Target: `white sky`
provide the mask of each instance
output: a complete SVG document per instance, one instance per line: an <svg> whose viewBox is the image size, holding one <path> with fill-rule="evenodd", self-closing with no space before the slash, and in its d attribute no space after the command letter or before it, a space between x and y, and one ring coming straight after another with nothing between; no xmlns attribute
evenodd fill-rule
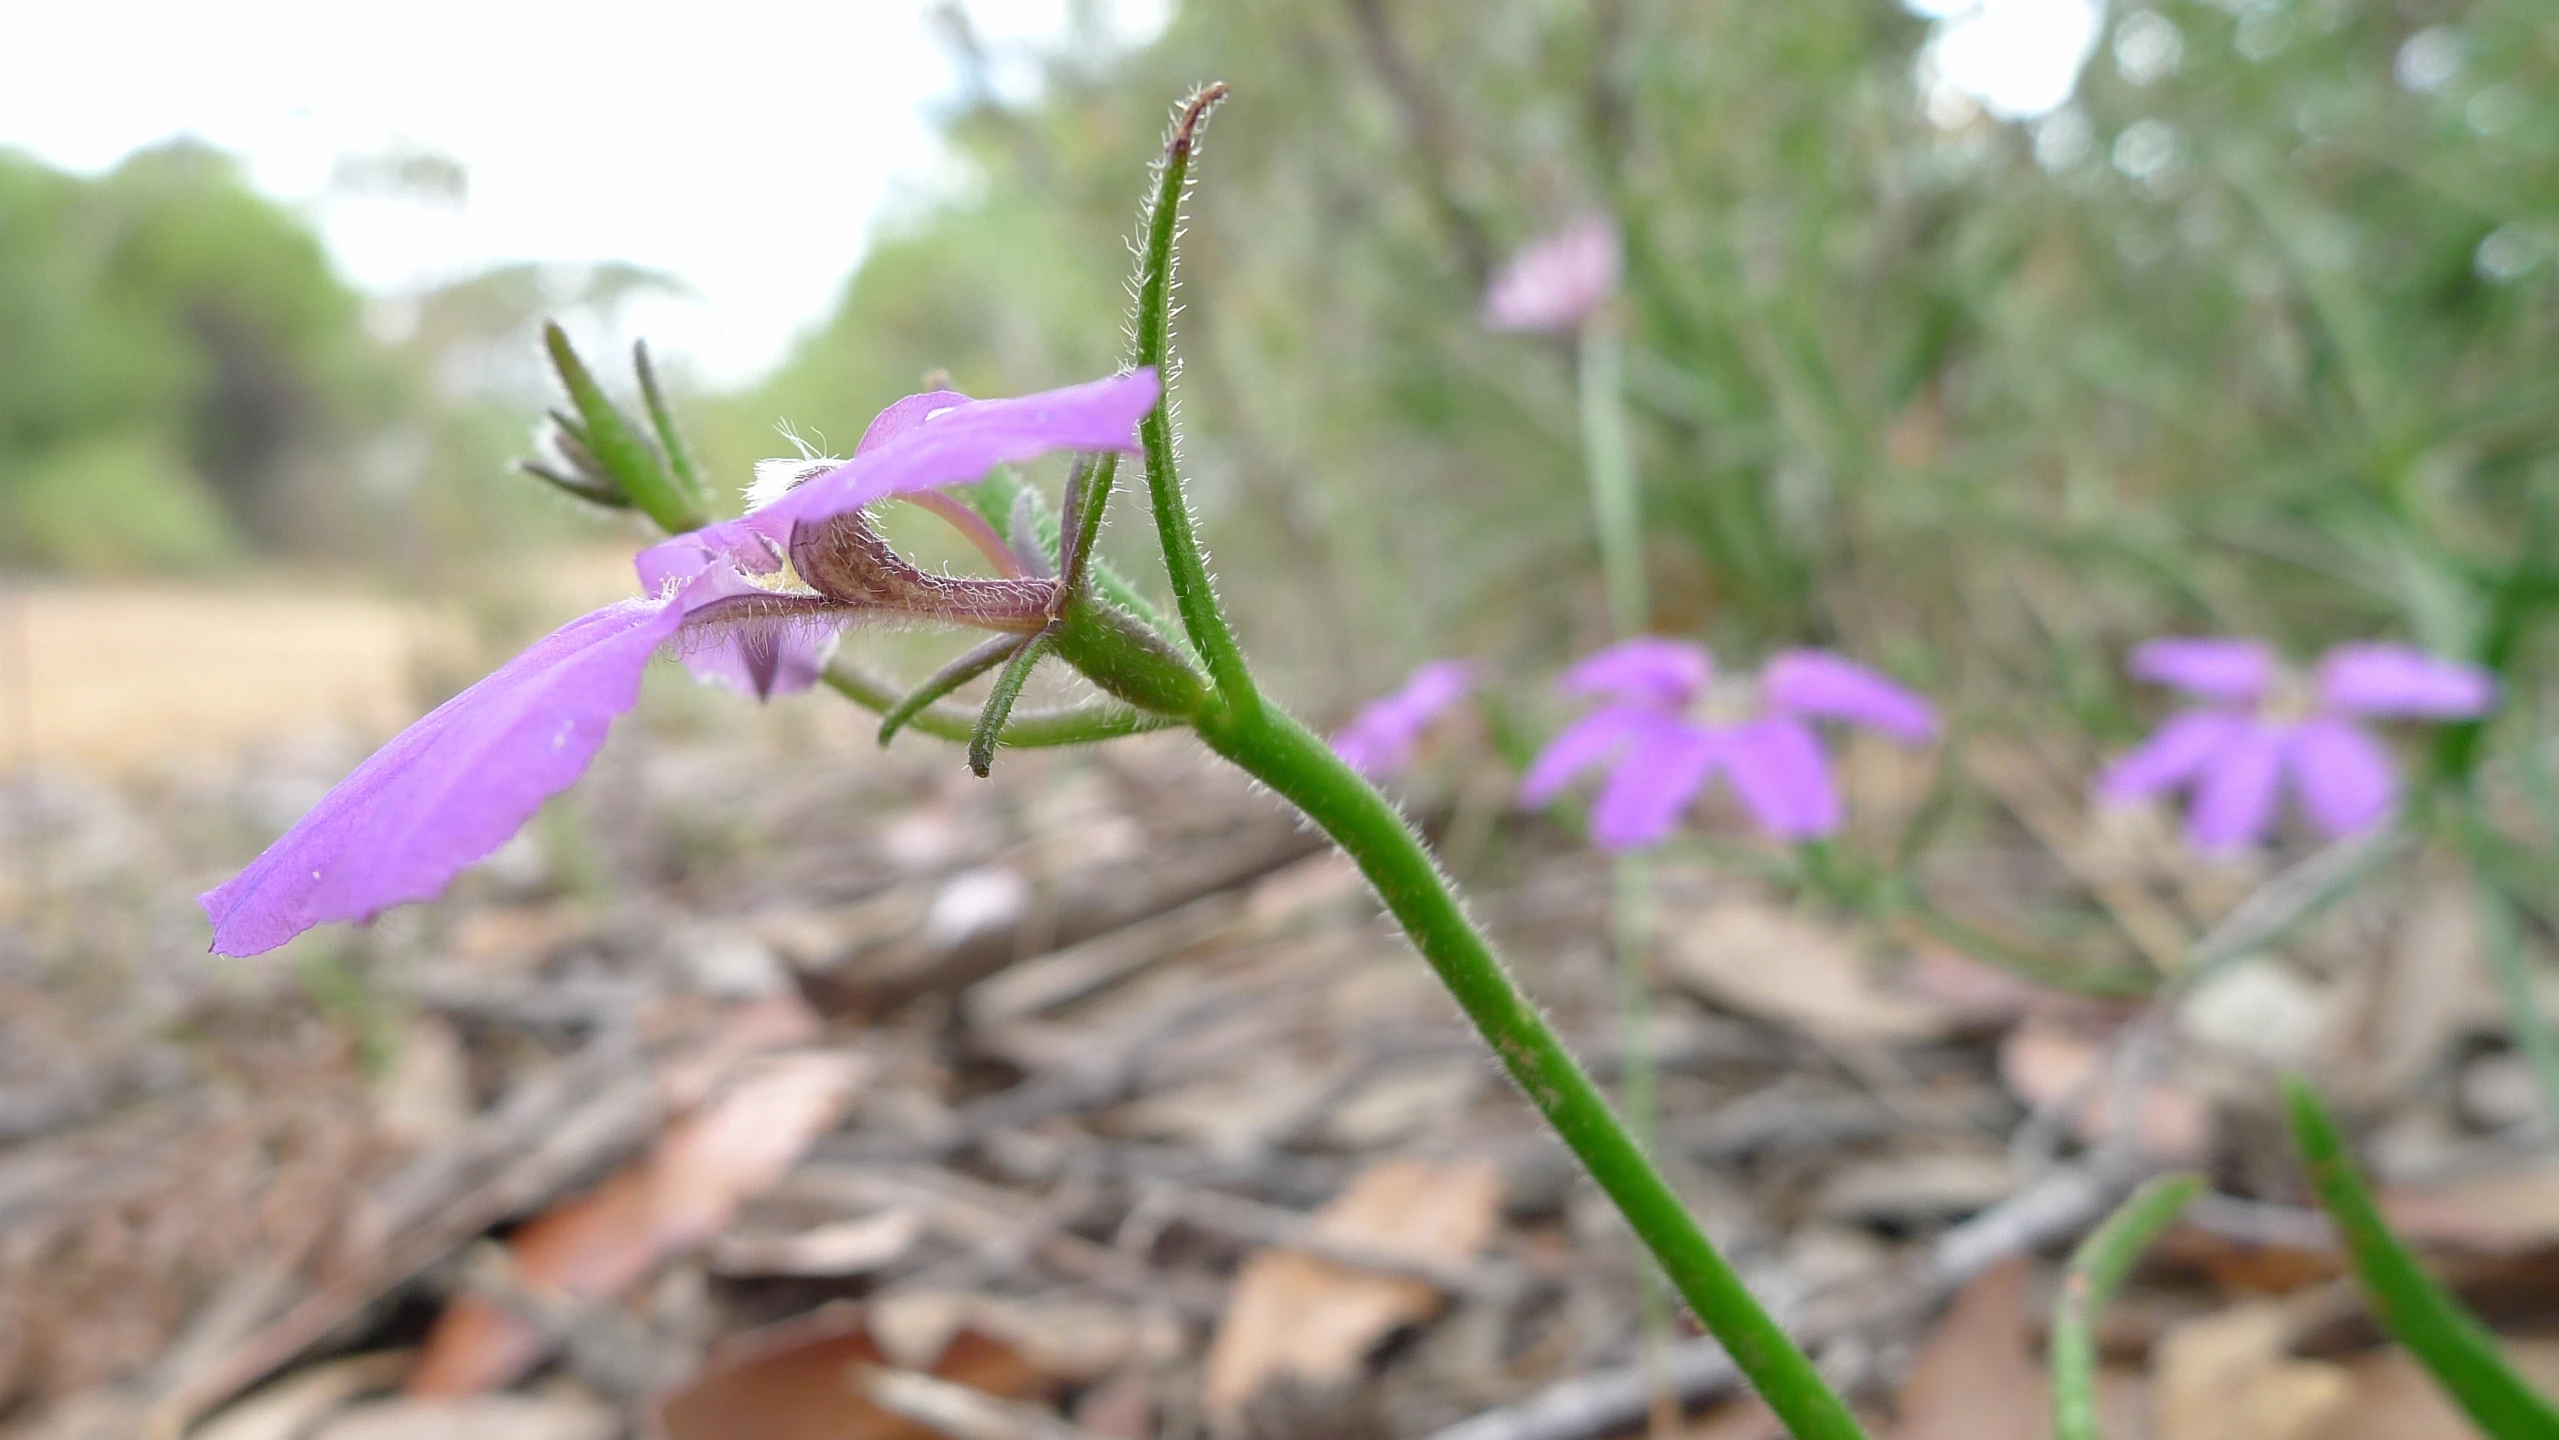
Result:
<svg viewBox="0 0 2559 1440"><path fill-rule="evenodd" d="M926 0L724 0L608 4L545 0L0 0L0 141L82 173L108 169L136 148L186 132L245 157L258 188L308 209L348 278L372 292L398 293L504 261L626 260L675 272L700 292L700 301L651 304L646 330L713 380L741 379L778 360L793 331L826 315L894 183L931 184L937 167L928 111L956 91L954 69L925 26ZM390 200L319 200L335 159L398 142L445 152L467 167L470 193L462 211ZM991 42L1062 34L1071 0L971 0L967 8ZM1118 35L1142 39L1161 25L1166 0L1120 0L1102 7Z"/></svg>
<svg viewBox="0 0 2559 1440"><path fill-rule="evenodd" d="M674 272L699 292L695 301L651 301L637 320L656 346L715 382L745 379L779 360L793 333L826 315L882 207L898 193L946 183L928 117L956 87L951 65L924 23L929 0L701 0L663 4L506 0L0 0L0 141L83 173L108 169L137 147L187 133L243 156L261 190L306 208L353 283L392 296L500 262L625 260ZM2060 104L2095 38L2097 0L1909 0L1940 23L1933 73L2012 119ZM405 201L322 199L335 160L403 143L445 153L466 166L470 193L459 211ZM1022 42L1061 34L1074 0L967 0L980 32L1018 57ZM1142 40L1159 28L1171 0L1093 0L1121 39Z"/></svg>

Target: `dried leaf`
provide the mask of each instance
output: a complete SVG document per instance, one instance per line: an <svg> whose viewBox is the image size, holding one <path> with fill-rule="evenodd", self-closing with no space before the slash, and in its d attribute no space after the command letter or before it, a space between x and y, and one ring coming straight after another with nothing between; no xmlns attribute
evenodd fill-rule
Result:
<svg viewBox="0 0 2559 1440"><path fill-rule="evenodd" d="M1436 1289L1421 1280L1354 1271L1296 1252L1264 1251L1251 1256L1240 1273L1206 1362L1205 1401L1211 1414L1231 1423L1262 1385L1290 1376L1324 1387L1353 1377L1369 1349L1396 1329L1431 1317L1443 1302ZM1499 1216L1502 1193L1499 1171L1488 1162L1433 1163L1399 1158L1370 1167L1316 1217L1317 1229L1331 1238L1389 1255L1452 1265L1468 1260L1490 1239Z"/></svg>
<svg viewBox="0 0 2559 1440"><path fill-rule="evenodd" d="M699 1375L655 1401L647 1418L649 1440L941 1440L936 1432L881 1410L855 1391L847 1378L852 1365L888 1365L889 1358L858 1306L833 1306L739 1337L716 1350ZM953 1334L929 1372L937 1377L1008 1400L1046 1395L1050 1379L1001 1340L968 1328Z"/></svg>
<svg viewBox="0 0 2559 1440"><path fill-rule="evenodd" d="M1950 1031L1955 1017L1948 1009L1888 988L1869 971L1854 936L1840 928L1816 923L1758 901L1730 901L1716 906L1670 934L1667 960L1675 979L1722 1007L1840 1042L1870 1042L1934 1038Z"/></svg>
<svg viewBox="0 0 2559 1440"><path fill-rule="evenodd" d="M2295 1359L2288 1354L2288 1322L2281 1307L2261 1301L2184 1323L2165 1335L2153 1353L2159 1440L2306 1440L2323 1435L2350 1407L2353 1383L2342 1365Z"/></svg>
<svg viewBox="0 0 2559 1440"><path fill-rule="evenodd" d="M518 1283L538 1293L593 1301L619 1296L670 1258L706 1244L743 1201L778 1180L810 1142L835 1123L868 1069L858 1057L840 1052L816 1051L777 1055L754 1063L726 1093L668 1129L649 1153L585 1195L561 1203L523 1226L508 1244ZM547 1354L551 1343L535 1324L492 1300L466 1296L450 1305L431 1332L406 1389L413 1396L465 1396L511 1382Z"/></svg>
<svg viewBox="0 0 2559 1440"><path fill-rule="evenodd" d="M2054 1020L2031 1019L2010 1033L2000 1045L1999 1066L2003 1082L2022 1103L2037 1110L2068 1103L2074 1094L2081 1096L2070 1113L2071 1131L2085 1143L2098 1143L2117 1122L2118 1105L2103 1044L2079 1030ZM2158 1078L2142 1093L2136 1117L2142 1150L2163 1162L2187 1161L2201 1155L2206 1143L2208 1116L2204 1100L2191 1089L2170 1078Z"/></svg>
<svg viewBox="0 0 2559 1440"><path fill-rule="evenodd" d="M2051 1432L2049 1393L2045 1376L2028 1345L2027 1261L2016 1256L1988 1270L1964 1289L1928 1338L1901 1393L1892 1440L2044 1440Z"/></svg>

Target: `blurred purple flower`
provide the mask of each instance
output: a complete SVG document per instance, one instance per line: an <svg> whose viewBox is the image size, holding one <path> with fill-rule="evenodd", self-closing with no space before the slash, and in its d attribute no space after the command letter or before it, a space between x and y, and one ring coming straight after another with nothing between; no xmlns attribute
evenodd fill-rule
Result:
<svg viewBox="0 0 2559 1440"><path fill-rule="evenodd" d="M947 392L910 398L882 413L853 459L806 478L744 517L662 542L637 557L646 598L627 600L574 620L404 731L354 771L242 873L199 898L214 927L213 950L238 957L262 952L325 920L366 920L387 907L438 895L457 872L506 842L547 798L573 783L594 758L612 719L632 709L649 659L672 642L698 675L763 695L810 685L837 628L864 612L891 609L1008 629L1037 620L1046 582L956 580L923 575L893 556L857 512L885 497L974 481L994 466L1061 449L1136 451L1135 427L1159 396L1155 372L1144 371L1019 399L978 402ZM778 571L787 557L811 591L768 588L750 577ZM828 584L824 576L848 570L859 584ZM1016 601L1032 607L1027 618L1000 609Z"/></svg>
<svg viewBox="0 0 2559 1440"><path fill-rule="evenodd" d="M1780 653L1763 667L1753 694L1736 698L1716 696L1711 656L1698 646L1645 636L1596 652L1563 674L1557 685L1567 695L1597 697L1603 702L1560 733L1536 759L1521 785L1521 800L1528 805L1546 805L1581 773L1599 767L1608 771L1590 818L1593 838L1604 850L1628 850L1660 842L1719 770L1727 776L1744 806L1768 833L1783 839L1809 839L1833 832L1841 821L1840 804L1813 720L1856 723L1914 744L1934 736L1937 716L1927 701L1869 669L1827 651L1797 650ZM1695 701L1712 696L1721 714L1699 719L1689 713Z"/></svg>
<svg viewBox="0 0 2559 1440"><path fill-rule="evenodd" d="M1622 273L1621 239L1614 222L1602 215L1590 215L1561 231L1526 244L1491 281L1483 301L1482 318L1487 328L1498 331L1574 331L1586 324L1617 291Z"/></svg>
<svg viewBox="0 0 2559 1440"><path fill-rule="evenodd" d="M1330 740L1334 749L1351 768L1370 780L1382 779L1409 764L1422 733L1442 714L1472 692L1475 681L1474 667L1465 661L1443 660L1425 664L1414 671L1401 688L1368 704Z"/></svg>
<svg viewBox="0 0 2559 1440"><path fill-rule="evenodd" d="M2396 806L2397 781L2388 755L2354 718L2466 719L2486 714L2497 700L2491 672L2396 645L2351 642L2328 651L2310 685L2284 673L2269 647L2250 640L2162 637L2135 646L2126 665L2132 675L2201 697L2207 704L2174 715L2142 745L2118 759L2097 782L2099 795L2120 804L2190 787L2193 795L2186 828L2189 843L2202 852L2226 852L2262 840L2274 827L2286 775L2315 828L2332 837L2362 832L2386 820Z"/></svg>

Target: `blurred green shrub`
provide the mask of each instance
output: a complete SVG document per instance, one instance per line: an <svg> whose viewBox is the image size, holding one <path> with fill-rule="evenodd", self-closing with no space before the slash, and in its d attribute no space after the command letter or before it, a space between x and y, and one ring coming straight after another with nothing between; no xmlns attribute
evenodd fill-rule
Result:
<svg viewBox="0 0 2559 1440"><path fill-rule="evenodd" d="M1135 53L1066 44L1028 102L979 88L947 127L968 174L881 240L831 322L714 434L714 458L731 474L786 420L846 445L871 411L934 368L993 393L1094 373L1118 354L1117 291L1138 176L1170 98L1211 75L1237 87L1207 144L1179 324L1188 440L1220 560L1254 602L1249 637L1322 687L1373 691L1415 657L1454 650L1549 659L1603 630L1574 444L1570 355L1476 326L1484 274L1516 243L1592 207L1617 213L1628 231L1630 378L1663 623L1745 651L1806 639L1844 644L1948 690L1997 698L2003 725L2069 720L2106 738L2131 725L2115 659L2126 640L2165 629L2257 632L2305 653L2344 635L2400 635L2522 672L2540 648L2495 655L2501 587L2527 557L2533 510L2559 503L2559 42L2544 0L2180 0L2116 7L2072 104L2032 124L2001 124L1929 83L1924 21L1874 0L1717 7L1658 0L1482 6L1447 0L1271 0L1182 6L1162 38Z"/></svg>

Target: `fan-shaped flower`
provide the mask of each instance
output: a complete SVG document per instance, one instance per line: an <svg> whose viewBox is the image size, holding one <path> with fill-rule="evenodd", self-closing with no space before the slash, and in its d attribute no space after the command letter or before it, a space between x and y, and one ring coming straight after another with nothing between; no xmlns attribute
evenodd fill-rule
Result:
<svg viewBox="0 0 2559 1440"><path fill-rule="evenodd" d="M1828 835L1841 824L1841 806L1814 721L1837 720L1869 727L1908 743L1922 743L1936 734L1937 716L1927 701L1864 666L1819 649L1783 652L1764 665L1755 686L1740 680L1717 685L1711 656L1699 646L1647 636L1620 643L1586 657L1562 676L1558 687L1569 695L1595 697L1602 702L1560 733L1534 761L1520 788L1524 804L1546 805L1586 770L1607 771L1591 817L1591 836L1603 849L1627 851L1666 839L1682 815L1718 772L1728 777L1745 808L1772 836L1799 840Z"/></svg>
<svg viewBox="0 0 2559 1440"><path fill-rule="evenodd" d="M1368 704L1330 740L1335 750L1355 771L1372 780L1383 779L1408 764L1425 730L1443 713L1467 697L1475 683L1474 668L1465 661L1440 660L1417 667L1401 688Z"/></svg>
<svg viewBox="0 0 2559 1440"><path fill-rule="evenodd" d="M2330 837L2359 833L2385 821L2397 805L2397 781L2389 755L2356 718L2472 719L2493 709L2497 688L2491 672L2400 646L2365 642L2342 644L2325 655L2308 684L2281 668L2269 646L2243 639L2163 637L2136 645L2127 662L2131 675L2195 695L2208 703L2175 715L2140 746L2118 759L2097 782L2101 798L2121 804L2189 787L2188 842L2207 853L2233 850L2263 839L2274 828L2287 776L2311 824Z"/></svg>
<svg viewBox="0 0 2559 1440"><path fill-rule="evenodd" d="M895 555L859 512L874 501L975 481L992 468L1054 451L1137 450L1136 425L1160 394L1151 368L1045 394L982 402L948 391L906 398L881 413L850 461L806 474L742 518L669 539L637 557L645 594L576 619L417 722L356 769L240 875L201 896L219 954L264 952L323 920L367 920L385 907L436 896L462 868L490 853L591 763L612 720L635 705L642 673L653 655L673 643L697 674L763 696L812 684L837 629L865 615L897 614L1027 633L1045 623L1056 582L1030 579L959 579L922 573Z"/></svg>

